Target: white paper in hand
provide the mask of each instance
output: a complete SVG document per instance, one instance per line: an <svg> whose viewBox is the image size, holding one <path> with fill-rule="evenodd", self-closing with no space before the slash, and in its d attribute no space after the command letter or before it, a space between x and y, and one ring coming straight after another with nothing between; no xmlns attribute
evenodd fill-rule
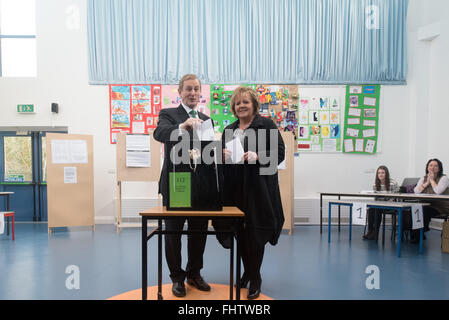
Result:
<svg viewBox="0 0 449 320"><path fill-rule="evenodd" d="M213 141L215 138L215 134L213 126L212 121L213 120L209 119L203 122L202 122L199 130L198 135L199 136L201 141Z"/></svg>
<svg viewBox="0 0 449 320"><path fill-rule="evenodd" d="M236 138L226 143L226 149L230 150L232 152L231 157L232 164L233 163L237 163L241 161L243 157L244 153L244 151L239 138Z"/></svg>

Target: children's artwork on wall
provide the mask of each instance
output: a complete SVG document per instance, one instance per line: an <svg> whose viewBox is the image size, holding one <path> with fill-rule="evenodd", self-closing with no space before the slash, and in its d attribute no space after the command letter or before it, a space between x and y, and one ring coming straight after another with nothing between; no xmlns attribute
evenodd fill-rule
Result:
<svg viewBox="0 0 449 320"><path fill-rule="evenodd" d="M162 108L174 108L178 107L181 103L181 99L178 92L178 85L162 85ZM210 85L201 85L201 93L199 102L197 106L197 110L209 116L210 116Z"/></svg>
<svg viewBox="0 0 449 320"><path fill-rule="evenodd" d="M137 133L147 133L152 129L156 127L158 114L161 107L161 85L135 85L129 84L127 85L109 85L110 117L110 143L116 143L116 134L120 132Z"/></svg>
<svg viewBox="0 0 449 320"><path fill-rule="evenodd" d="M336 89L319 88L318 92L330 93L329 96L300 96L299 101L299 115L298 148L299 151L307 151L324 153L329 152L341 152L341 133L340 98L334 94ZM306 127L309 129L307 134L303 133ZM301 88L298 89L301 93Z"/></svg>
<svg viewBox="0 0 449 320"><path fill-rule="evenodd" d="M365 85L361 86L346 86L346 93L345 123L344 142L344 153L371 154L376 154L379 119L379 111L380 85Z"/></svg>
<svg viewBox="0 0 449 320"><path fill-rule="evenodd" d="M237 118L233 114L231 110L231 104L230 104L232 95L235 89L239 87L239 85L225 84L213 84L209 86L209 106L214 127L215 132L223 132L224 128L228 125L234 122ZM245 85L251 87L255 90L255 85Z"/></svg>
<svg viewBox="0 0 449 320"><path fill-rule="evenodd" d="M298 85L276 85L256 84L256 91L259 96L259 100L261 104L261 108L260 115L271 118L280 131L292 131L296 139L298 135L298 130L299 116L298 111L299 107L298 92ZM302 109L303 109L308 105L308 101L303 101ZM307 117L307 115L302 115L303 117ZM304 122L307 123L307 118Z"/></svg>

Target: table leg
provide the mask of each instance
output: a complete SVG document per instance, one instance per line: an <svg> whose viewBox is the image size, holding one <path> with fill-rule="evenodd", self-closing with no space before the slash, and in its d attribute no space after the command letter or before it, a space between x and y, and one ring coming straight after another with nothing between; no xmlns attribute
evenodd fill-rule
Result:
<svg viewBox="0 0 449 320"><path fill-rule="evenodd" d="M322 213L324 212L322 212L323 208L322 209L323 203L322 195L320 192L320 234L322 234L322 221L323 217Z"/></svg>
<svg viewBox="0 0 449 320"><path fill-rule="evenodd" d="M330 243L331 239L331 205L332 207L331 203L329 203L329 207L328 222L328 243Z"/></svg>
<svg viewBox="0 0 449 320"><path fill-rule="evenodd" d="M398 208L398 241L397 256L400 257L401 252L401 248L402 230L402 208Z"/></svg>
<svg viewBox="0 0 449 320"><path fill-rule="evenodd" d="M237 229L236 239L237 247L237 257L236 261L237 265L236 270L236 279L237 277L236 286L236 300L240 300L240 281L241 275L240 277L241 271L241 252L240 235L240 231L243 226L241 221L240 224Z"/></svg>
<svg viewBox="0 0 449 320"><path fill-rule="evenodd" d="M338 205L338 230L340 233L340 229L341 223L340 225L341 215L341 207L342 206ZM340 200L340 198L342 197L338 196L338 200Z"/></svg>
<svg viewBox="0 0 449 320"><path fill-rule="evenodd" d="M234 281L233 277L234 263L234 240L235 239L231 239L230 258L230 300L233 300L233 289ZM237 282L238 284L239 280L237 277ZM232 233L232 238L233 238L233 234Z"/></svg>
<svg viewBox="0 0 449 320"><path fill-rule="evenodd" d="M382 241L382 245L386 244L385 243L385 220L386 216L384 212L382 215L383 223L383 228Z"/></svg>
<svg viewBox="0 0 449 320"><path fill-rule="evenodd" d="M162 220L158 218L158 300L163 300L162 291Z"/></svg>
<svg viewBox="0 0 449 320"><path fill-rule="evenodd" d="M425 229L421 228L420 230L420 234L419 249L419 253L422 254L423 252L423 235L424 231L423 230Z"/></svg>
<svg viewBox="0 0 449 320"><path fill-rule="evenodd" d="M351 242L352 236L352 207L354 206L350 205L350 209L349 224L349 239Z"/></svg>
<svg viewBox="0 0 449 320"><path fill-rule="evenodd" d="M147 219L146 217L142 217L141 237L142 243L141 242L142 248L142 300L147 300Z"/></svg>

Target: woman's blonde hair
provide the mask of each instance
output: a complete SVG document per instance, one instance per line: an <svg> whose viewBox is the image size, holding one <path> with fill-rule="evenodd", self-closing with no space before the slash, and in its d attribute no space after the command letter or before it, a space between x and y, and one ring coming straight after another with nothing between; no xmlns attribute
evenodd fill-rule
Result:
<svg viewBox="0 0 449 320"><path fill-rule="evenodd" d="M248 93L253 104L254 111L253 109L253 111L255 115L259 113L260 107L260 101L258 95L254 89L250 87L239 86L234 92L231 98L231 110L234 115L236 115L235 108L235 103L236 99L245 93Z"/></svg>

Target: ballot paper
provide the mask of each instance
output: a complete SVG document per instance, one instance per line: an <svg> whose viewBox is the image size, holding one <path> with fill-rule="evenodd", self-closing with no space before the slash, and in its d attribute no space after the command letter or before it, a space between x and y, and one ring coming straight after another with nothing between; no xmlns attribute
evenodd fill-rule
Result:
<svg viewBox="0 0 449 320"><path fill-rule="evenodd" d="M211 141L215 140L215 134L211 118L207 120L202 122L200 126L195 130L199 140L204 141Z"/></svg>
<svg viewBox="0 0 449 320"><path fill-rule="evenodd" d="M241 162L244 154L244 150L242 146L239 138L236 138L226 143L226 149L230 150L232 152L231 157L232 164L233 163L237 163Z"/></svg>

